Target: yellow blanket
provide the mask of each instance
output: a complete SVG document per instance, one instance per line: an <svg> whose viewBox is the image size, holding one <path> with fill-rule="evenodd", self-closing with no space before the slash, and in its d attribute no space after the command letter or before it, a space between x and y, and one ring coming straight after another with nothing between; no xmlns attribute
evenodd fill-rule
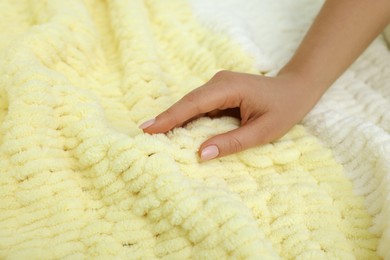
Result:
<svg viewBox="0 0 390 260"><path fill-rule="evenodd" d="M0 259L150 259L157 258L180 259L222 259L226 258L279 259L375 259L378 238L368 231L372 221L364 206L363 199L353 194L351 182L344 176L343 167L335 161L331 152L301 126L297 126L284 137L274 143L216 160L200 163L196 148L209 136L237 127L238 121L228 117L217 119L202 118L164 135L147 135L137 128L139 123L156 115L190 90L204 83L217 71L223 69L256 73L251 58L225 36L212 33L197 23L187 2L182 0L114 0L108 1L82 0L1 0L0 8Z"/></svg>

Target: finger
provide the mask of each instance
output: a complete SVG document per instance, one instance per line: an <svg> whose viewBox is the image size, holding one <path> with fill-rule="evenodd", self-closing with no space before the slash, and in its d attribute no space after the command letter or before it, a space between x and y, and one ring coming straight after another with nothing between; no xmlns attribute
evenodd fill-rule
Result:
<svg viewBox="0 0 390 260"><path fill-rule="evenodd" d="M202 115L210 111L221 108L226 108L230 103L231 98L239 95L232 95L232 91L226 91L226 86L219 83L215 83L211 84L207 84L194 90L186 95L181 99L165 111L163 112L155 118L146 122L140 126L146 133L163 133L168 131L175 127L180 125L197 116Z"/></svg>
<svg viewBox="0 0 390 260"><path fill-rule="evenodd" d="M213 137L204 142L198 150L202 161L224 156L242 151L252 147L270 142L281 136L284 133L276 126L276 122L271 119L269 115L264 115L250 123L228 132Z"/></svg>

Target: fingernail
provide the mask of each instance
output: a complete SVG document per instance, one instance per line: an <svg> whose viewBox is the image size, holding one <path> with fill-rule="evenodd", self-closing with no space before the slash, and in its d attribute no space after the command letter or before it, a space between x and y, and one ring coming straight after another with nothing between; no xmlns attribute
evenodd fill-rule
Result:
<svg viewBox="0 0 390 260"><path fill-rule="evenodd" d="M146 121L140 125L139 126L140 129L145 129L149 127L155 123L156 119L151 119Z"/></svg>
<svg viewBox="0 0 390 260"><path fill-rule="evenodd" d="M203 149L201 153L201 159L204 160L209 160L214 158L219 155L219 150L217 146L215 145L210 145Z"/></svg>

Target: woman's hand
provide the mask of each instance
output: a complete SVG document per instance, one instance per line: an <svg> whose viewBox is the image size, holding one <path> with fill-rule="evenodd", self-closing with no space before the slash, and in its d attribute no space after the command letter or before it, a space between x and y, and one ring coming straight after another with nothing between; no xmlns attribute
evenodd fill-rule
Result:
<svg viewBox="0 0 390 260"><path fill-rule="evenodd" d="M230 132L215 136L204 142L199 149L201 158L206 160L234 153L251 147L269 142L281 136L304 117L322 95L333 83L362 52L377 35L381 33L390 20L390 0L371 1L367 0L351 0L347 1L329 0L324 3L320 12L292 58L282 69L277 77L272 78L246 74L223 71L216 74L209 82L185 96L170 108L152 120L147 121L140 126L146 133L157 133L166 132L196 117L205 115L214 116L222 111L237 112L241 119L241 127Z"/></svg>
<svg viewBox="0 0 390 260"><path fill-rule="evenodd" d="M164 133L189 121L202 116L208 116L213 117L223 115L235 115L241 119L241 127L213 137L204 142L199 149L201 159L206 160L234 153L275 140L283 135L304 117L317 101L321 94L315 94L315 91L310 90L310 84L304 81L296 75L281 75L273 78L256 75L224 71L220 71L209 82L187 94L180 100L154 119L147 121L139 126L147 133Z"/></svg>

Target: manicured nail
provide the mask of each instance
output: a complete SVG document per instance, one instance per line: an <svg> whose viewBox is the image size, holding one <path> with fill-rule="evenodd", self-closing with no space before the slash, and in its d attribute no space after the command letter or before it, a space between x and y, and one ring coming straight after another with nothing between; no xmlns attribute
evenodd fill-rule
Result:
<svg viewBox="0 0 390 260"><path fill-rule="evenodd" d="M149 127L155 123L156 119L151 119L146 121L140 125L139 126L140 129L145 129Z"/></svg>
<svg viewBox="0 0 390 260"><path fill-rule="evenodd" d="M203 149L201 153L201 158L203 161L208 160L215 158L219 154L219 150L217 146L215 145L210 145Z"/></svg>

